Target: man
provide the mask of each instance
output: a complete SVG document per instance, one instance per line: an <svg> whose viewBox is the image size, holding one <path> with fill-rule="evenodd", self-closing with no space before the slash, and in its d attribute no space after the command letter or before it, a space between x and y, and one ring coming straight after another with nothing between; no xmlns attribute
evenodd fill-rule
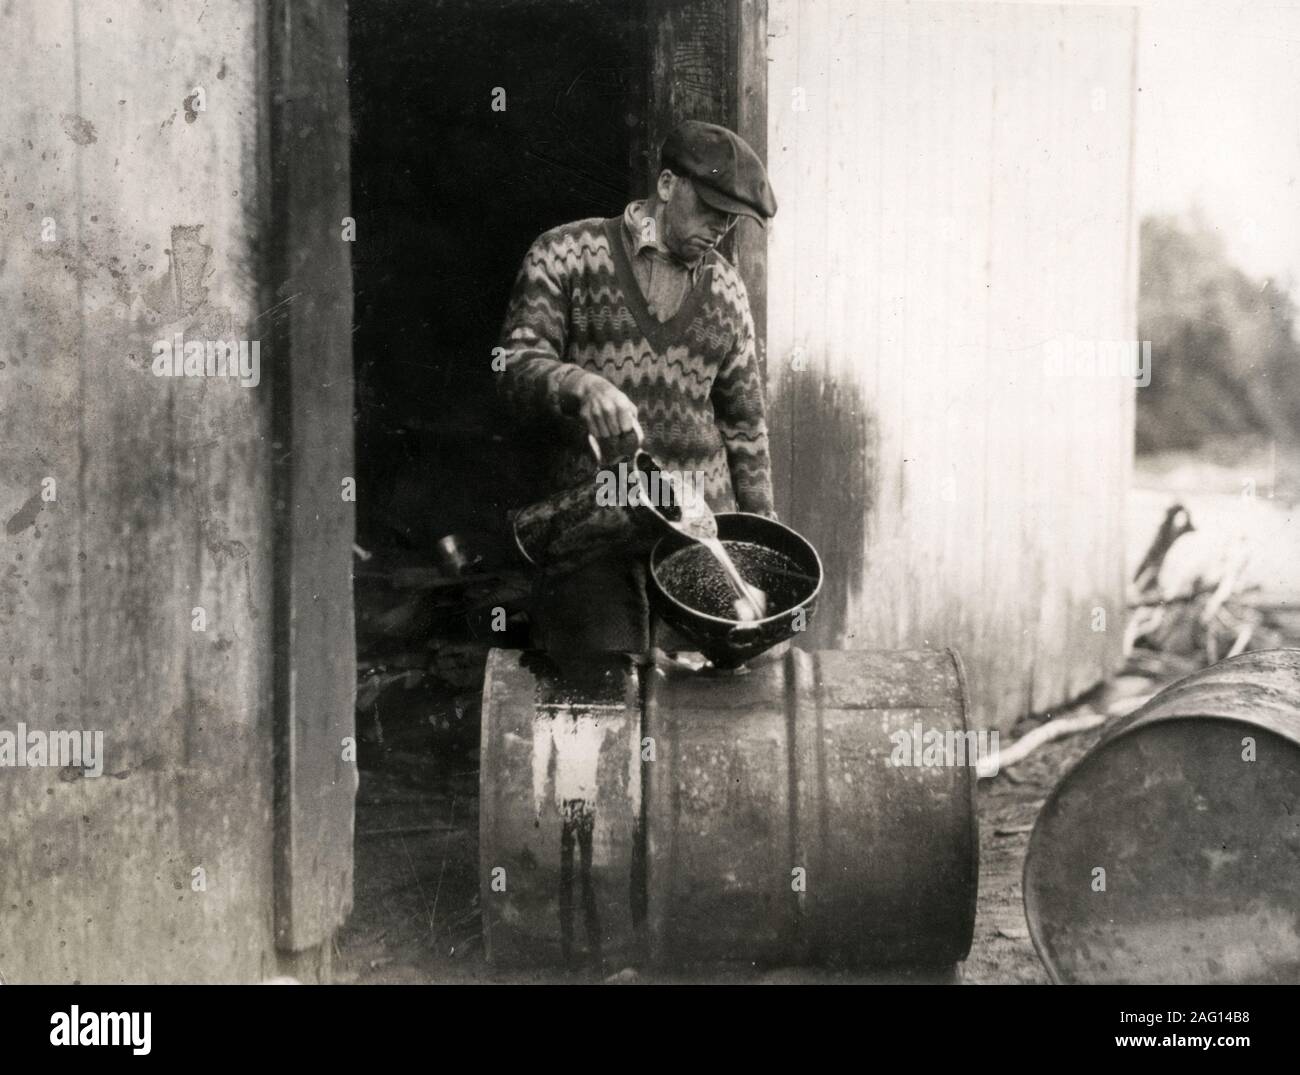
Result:
<svg viewBox="0 0 1300 1075"><path fill-rule="evenodd" d="M499 383L505 403L518 420L547 419L557 426L545 494L588 478L597 468L584 437L587 432L606 444L643 434L645 448L665 470L700 475L699 488L711 509L774 515L763 392L747 291L737 271L715 249L742 214L764 224L777 209L763 164L745 140L721 126L689 120L675 129L663 143L656 189L648 199L630 203L620 218L582 220L547 231L531 245L517 277L502 333L505 360ZM556 653L603 650L644 652L651 643L643 557L611 555L564 577L541 576L534 597L534 644Z"/></svg>

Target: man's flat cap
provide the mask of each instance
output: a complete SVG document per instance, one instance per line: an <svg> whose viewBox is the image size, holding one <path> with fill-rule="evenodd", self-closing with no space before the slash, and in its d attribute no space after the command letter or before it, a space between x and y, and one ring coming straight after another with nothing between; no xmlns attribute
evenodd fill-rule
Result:
<svg viewBox="0 0 1300 1075"><path fill-rule="evenodd" d="M749 216L762 224L776 213L777 205L763 164L749 144L737 134L719 125L698 121L685 121L675 128L666 139L661 150L661 166L694 178L700 198L714 208L724 212Z"/></svg>

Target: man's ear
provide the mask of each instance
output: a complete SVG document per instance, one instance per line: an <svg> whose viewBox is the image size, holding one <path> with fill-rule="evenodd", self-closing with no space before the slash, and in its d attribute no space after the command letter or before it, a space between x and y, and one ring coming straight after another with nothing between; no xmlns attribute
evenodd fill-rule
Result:
<svg viewBox="0 0 1300 1075"><path fill-rule="evenodd" d="M659 174L656 186L657 193L660 201L665 203L669 201L678 179L677 175L669 169L663 168Z"/></svg>

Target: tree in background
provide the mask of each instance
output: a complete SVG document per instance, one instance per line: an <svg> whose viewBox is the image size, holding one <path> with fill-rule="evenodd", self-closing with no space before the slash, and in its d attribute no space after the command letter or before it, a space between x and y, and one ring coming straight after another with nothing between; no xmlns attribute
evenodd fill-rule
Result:
<svg viewBox="0 0 1300 1075"><path fill-rule="evenodd" d="M1146 217L1141 223L1141 268L1138 316L1139 339L1151 341L1151 383L1137 392L1136 448L1139 453L1198 448L1224 436L1262 438L1294 450L1300 446L1300 347L1294 333L1296 308L1290 297L1270 280L1253 280L1228 260L1221 237L1196 213L1189 219L1161 216Z"/></svg>

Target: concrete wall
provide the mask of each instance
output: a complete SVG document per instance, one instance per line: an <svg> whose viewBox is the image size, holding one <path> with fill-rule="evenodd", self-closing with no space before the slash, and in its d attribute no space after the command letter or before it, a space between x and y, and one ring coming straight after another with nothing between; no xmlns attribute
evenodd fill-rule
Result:
<svg viewBox="0 0 1300 1075"><path fill-rule="evenodd" d="M1132 453L1133 381L1114 377L1054 377L1055 344L1134 339L1137 262L1132 197L1136 14L1130 9L987 4L861 3L844 0L769 0L767 160L781 209L768 235L768 368L780 512L824 554L829 581L810 645L830 647L953 645L965 658L978 722L1005 729L1027 710L1042 711L1091 687L1118 662L1124 615L1122 512Z"/></svg>

